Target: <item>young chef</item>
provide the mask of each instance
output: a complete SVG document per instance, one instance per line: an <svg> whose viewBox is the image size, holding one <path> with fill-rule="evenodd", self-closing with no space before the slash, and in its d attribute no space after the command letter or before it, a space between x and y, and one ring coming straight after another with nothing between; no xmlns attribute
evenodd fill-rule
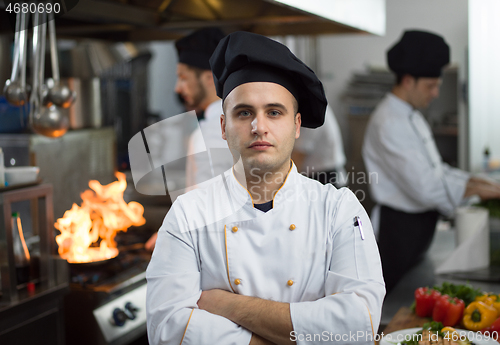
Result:
<svg viewBox="0 0 500 345"><path fill-rule="evenodd" d="M235 32L222 39L210 60L218 95L223 99L224 112L221 116L221 135L226 140L234 156L235 166L207 188L194 190L177 198L159 230L157 243L147 271L148 289L147 297L148 335L151 344L254 344L289 343L293 340L300 344L331 343L341 338L344 343L372 343L380 321L382 303L385 292L378 252L371 225L367 214L352 192L345 188L338 190L331 185L324 185L299 174L290 158L294 143L299 136L301 126L313 128L323 125L326 101L322 85L313 72L280 43L260 35L244 32Z"/></svg>
<svg viewBox="0 0 500 345"><path fill-rule="evenodd" d="M388 66L397 76L396 84L376 108L370 119L365 135L362 153L367 170L377 174L377 182L369 185L373 199L378 203L375 213L379 212L379 247L387 291L389 292L409 269L421 259L431 243L439 214L451 215L464 198L477 194L483 199L500 198L500 185L471 176L466 172L452 167L442 162L432 135L431 129L421 113L417 109L427 108L430 102L439 95L442 68L449 63L449 47L441 36L432 33L420 31L406 31L400 41L393 46L387 53Z"/></svg>
<svg viewBox="0 0 500 345"><path fill-rule="evenodd" d="M232 158L226 142L220 135L220 115L222 111L222 100L217 96L210 66L209 60L219 41L225 36L219 28L205 28L196 31L189 35L178 40L175 44L178 56L177 73L177 79L175 90L182 100L187 110L195 110L199 120L199 128L190 136L188 144L188 157L186 165L186 182L187 190L195 189L204 182L213 178L212 171L219 172L229 169L232 165ZM157 232L146 243L146 249L152 251L155 245ZM210 156L202 154L194 155L193 152L203 151L206 149L218 149ZM197 133L201 130L202 136ZM198 139L203 138L203 142Z"/></svg>

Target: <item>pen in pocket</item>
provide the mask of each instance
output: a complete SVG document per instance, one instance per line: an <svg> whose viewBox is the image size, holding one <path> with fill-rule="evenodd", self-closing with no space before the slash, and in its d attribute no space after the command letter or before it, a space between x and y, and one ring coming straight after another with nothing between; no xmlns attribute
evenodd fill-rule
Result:
<svg viewBox="0 0 500 345"><path fill-rule="evenodd" d="M360 235L362 240L365 240L364 235L362 227L362 223L360 218L359 216L355 216L353 220L354 222L354 226L359 228Z"/></svg>

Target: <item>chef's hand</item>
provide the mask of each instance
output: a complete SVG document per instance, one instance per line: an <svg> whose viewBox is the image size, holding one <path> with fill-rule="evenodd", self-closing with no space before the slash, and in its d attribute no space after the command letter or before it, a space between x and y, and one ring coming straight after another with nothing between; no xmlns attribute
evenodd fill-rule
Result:
<svg viewBox="0 0 500 345"><path fill-rule="evenodd" d="M294 343L289 336L293 330L290 314L289 304L285 303L264 300L250 296L246 296L219 289L203 291L197 303L199 308L214 314L224 317L253 332L250 345L287 344ZM267 339L273 339L273 342Z"/></svg>
<svg viewBox="0 0 500 345"><path fill-rule="evenodd" d="M222 316L231 320L231 298L239 296L233 293L224 290L216 289L211 290L203 291L197 304L200 309L210 312L210 313ZM252 337L249 345L273 345L273 343L266 339L261 337L253 332Z"/></svg>
<svg viewBox="0 0 500 345"><path fill-rule="evenodd" d="M200 298L197 303L199 308L208 312L228 318L231 311L229 307L231 299L235 294L224 290L218 289L211 289L213 290L202 291Z"/></svg>
<svg viewBox="0 0 500 345"><path fill-rule="evenodd" d="M482 200L495 199L500 199L500 184L493 181L476 177L471 177L468 182L466 186L466 190L464 196L464 198L474 195L478 195Z"/></svg>
<svg viewBox="0 0 500 345"><path fill-rule="evenodd" d="M145 249L149 251L149 252L153 252L157 238L157 233L154 233L148 240L145 245Z"/></svg>

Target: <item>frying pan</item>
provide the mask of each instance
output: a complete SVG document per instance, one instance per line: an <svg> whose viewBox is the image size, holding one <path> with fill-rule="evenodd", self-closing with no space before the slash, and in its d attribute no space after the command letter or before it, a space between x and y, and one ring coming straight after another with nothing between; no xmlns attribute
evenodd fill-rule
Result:
<svg viewBox="0 0 500 345"><path fill-rule="evenodd" d="M72 267L85 269L86 268L96 268L98 267L107 265L116 262L119 255L128 251L130 251L144 249L144 243L136 243L136 244L119 247L118 248L119 252L117 253L119 254L114 257L97 261L87 262L68 262Z"/></svg>

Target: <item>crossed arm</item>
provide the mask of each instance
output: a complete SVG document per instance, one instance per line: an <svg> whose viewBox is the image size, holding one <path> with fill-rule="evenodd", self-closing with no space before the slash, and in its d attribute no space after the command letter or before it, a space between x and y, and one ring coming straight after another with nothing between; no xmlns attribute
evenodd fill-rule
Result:
<svg viewBox="0 0 500 345"><path fill-rule="evenodd" d="M211 313L222 316L243 327L249 330L253 333L250 345L271 344L290 344L294 343L290 338L290 334L293 330L292 320L290 314L290 307L288 303L284 303L266 300L254 297L245 296L218 289L203 291L198 302L198 307Z"/></svg>

